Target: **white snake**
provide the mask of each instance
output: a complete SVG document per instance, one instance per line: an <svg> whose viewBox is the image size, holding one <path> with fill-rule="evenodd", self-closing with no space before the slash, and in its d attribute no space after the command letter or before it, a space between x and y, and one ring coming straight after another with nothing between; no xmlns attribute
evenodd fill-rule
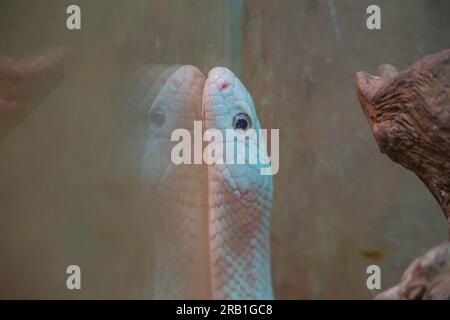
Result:
<svg viewBox="0 0 450 320"><path fill-rule="evenodd" d="M200 165L188 164L176 165L172 163L170 156L173 146L178 143L170 140L173 129L184 128L193 133L194 120L202 120L204 129L232 129L237 126L258 129L260 125L252 98L238 78L226 68L215 68L210 71L206 80L202 73L194 66L170 67L159 74L157 80L139 102L134 101L134 109L148 116L143 151L140 157L139 178L149 199L147 210L154 215L153 228L155 251L155 262L153 278L147 285L145 296L167 299L272 299L273 295L271 282L269 224L273 189L272 176L260 174L260 164L226 164ZM259 156L267 157L265 143L260 143L257 150ZM246 145L256 142L256 133Z"/></svg>

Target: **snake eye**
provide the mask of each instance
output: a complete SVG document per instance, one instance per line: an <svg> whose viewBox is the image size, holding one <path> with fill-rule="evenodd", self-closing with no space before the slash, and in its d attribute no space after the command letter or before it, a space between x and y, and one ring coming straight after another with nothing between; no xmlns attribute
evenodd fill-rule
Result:
<svg viewBox="0 0 450 320"><path fill-rule="evenodd" d="M153 123L159 127L163 125L165 121L165 115L163 110L159 108L154 108L156 109L151 110L150 115L150 122Z"/></svg>
<svg viewBox="0 0 450 320"><path fill-rule="evenodd" d="M234 129L240 129L245 130L251 127L251 120L249 116L247 114L243 113L238 113L240 114L235 115L233 119L233 125Z"/></svg>

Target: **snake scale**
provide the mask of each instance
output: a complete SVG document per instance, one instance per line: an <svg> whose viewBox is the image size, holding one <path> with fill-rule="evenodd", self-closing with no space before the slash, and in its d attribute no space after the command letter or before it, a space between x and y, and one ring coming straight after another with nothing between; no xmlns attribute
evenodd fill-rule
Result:
<svg viewBox="0 0 450 320"><path fill-rule="evenodd" d="M178 141L171 141L171 133L176 129L183 128L193 133L195 120L203 122L203 130L216 129L223 131L227 129L257 129L247 142L242 141L245 152L257 152L259 157L267 158L266 143L256 144L261 127L251 95L239 79L228 69L221 67L213 68L206 77L194 66L172 66L168 67L149 68L142 73L140 83L141 94L128 102L128 111L145 120L145 133L140 137L141 150L138 156L138 175L144 195L150 199L146 208L154 217L152 230L154 250L153 278L147 282L144 296L160 299L272 299L270 252L270 217L273 189L272 175L260 175L261 162L254 164L187 164L175 165L171 160L171 150ZM225 140L210 143L223 143L222 147L233 142ZM130 138L129 145L138 143ZM249 148L249 144L255 144L256 148ZM127 158L131 154L125 153L122 157Z"/></svg>

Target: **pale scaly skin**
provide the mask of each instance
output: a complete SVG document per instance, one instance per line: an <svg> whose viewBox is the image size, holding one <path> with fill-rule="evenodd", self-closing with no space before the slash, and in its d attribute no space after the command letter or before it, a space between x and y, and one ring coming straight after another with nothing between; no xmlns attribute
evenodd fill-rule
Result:
<svg viewBox="0 0 450 320"><path fill-rule="evenodd" d="M212 295L213 299L273 299L271 279L270 254L270 215L273 189L272 176L260 174L261 164L208 164L209 232L210 262L211 273ZM231 71L225 68L219 67L211 70L206 81L203 93L202 115L205 130L215 128L222 130L233 129L233 117L241 112L250 116L253 130L261 128L253 101L248 91L240 81ZM267 157L265 143L260 143L256 149L260 157ZM251 137L249 144L256 143L257 133ZM225 144L233 143L224 139Z"/></svg>
<svg viewBox="0 0 450 320"><path fill-rule="evenodd" d="M147 119L142 145L138 149L142 150L138 175L143 191L145 213L152 216L152 226L143 225L144 233L153 233L154 257L153 277L146 284L143 297L159 299L210 299L210 289L207 226L207 196L206 167L198 165L175 165L171 160L171 150L178 142L171 142L171 134L175 129L184 128L193 134L194 120L200 119L201 105L201 94L204 82L204 75L194 66L169 67L162 72L152 88L147 88L147 94L139 101L133 102L139 117ZM151 115L158 108L164 116L164 122L153 121Z"/></svg>
<svg viewBox="0 0 450 320"><path fill-rule="evenodd" d="M163 68L159 66L143 70L137 94L132 95L127 112L140 120L138 124L133 123L130 129L123 158L127 168L135 168L134 158L140 159L136 174L144 191L145 213L153 216L152 227L143 224L143 234L151 232L154 236L154 273L147 283L143 298L172 299L273 299L270 273L269 220L273 188L272 177L260 175L261 165L174 165L169 157L175 143L170 141L171 132L179 128L187 128L193 136L194 120L203 120L206 128L232 128L233 115L242 112L248 114L255 129L260 128L253 101L242 83L229 71L223 68L216 68L209 73L209 78L204 88L204 77L199 70L191 66ZM157 108L163 111L166 121L161 125L156 125L148 116ZM258 150L261 157L267 157L266 145L260 144ZM224 90L217 90L225 81L230 86ZM204 103L201 111L202 88ZM254 135L250 143L256 143Z"/></svg>

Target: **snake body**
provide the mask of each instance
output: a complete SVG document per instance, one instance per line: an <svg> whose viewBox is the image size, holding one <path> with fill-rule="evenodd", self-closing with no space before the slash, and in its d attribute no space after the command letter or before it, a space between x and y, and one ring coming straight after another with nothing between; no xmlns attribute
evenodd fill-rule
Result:
<svg viewBox="0 0 450 320"><path fill-rule="evenodd" d="M237 164L235 160L233 164L213 164L208 166L209 222L209 233L212 291L214 298L223 299L268 299L273 297L271 281L269 236L270 216L273 187L271 175L260 175L261 164ZM221 130L233 129L233 120L239 115L246 115L250 121L247 128L261 129L254 103L248 91L237 77L228 69L219 67L210 71L203 92L203 120L206 130L214 128ZM259 143L254 149L260 156L267 157L265 143ZM257 144L258 132L257 130L242 150L252 150L248 144ZM224 133L224 145L235 143L226 138Z"/></svg>
<svg viewBox="0 0 450 320"><path fill-rule="evenodd" d="M220 130L233 129L233 120L237 114L246 114L251 128L259 129L260 125L252 98L241 82L227 68L215 68L209 72L207 80L198 69L192 66L178 66L156 71L156 79L145 95L131 101L133 111L146 121L140 149L138 175L143 187L144 197L148 198L146 209L153 214L154 258L153 278L148 283L143 296L164 299L269 299L273 297L271 282L269 241L269 222L273 189L271 176L260 175L260 164L187 164L175 165L171 160L171 150L177 142L170 139L174 129L184 128L193 134L194 120L203 120L203 130L215 128ZM266 145L260 143L256 149L260 157L267 157ZM258 136L257 132L244 147L247 151L249 143L256 143Z"/></svg>

